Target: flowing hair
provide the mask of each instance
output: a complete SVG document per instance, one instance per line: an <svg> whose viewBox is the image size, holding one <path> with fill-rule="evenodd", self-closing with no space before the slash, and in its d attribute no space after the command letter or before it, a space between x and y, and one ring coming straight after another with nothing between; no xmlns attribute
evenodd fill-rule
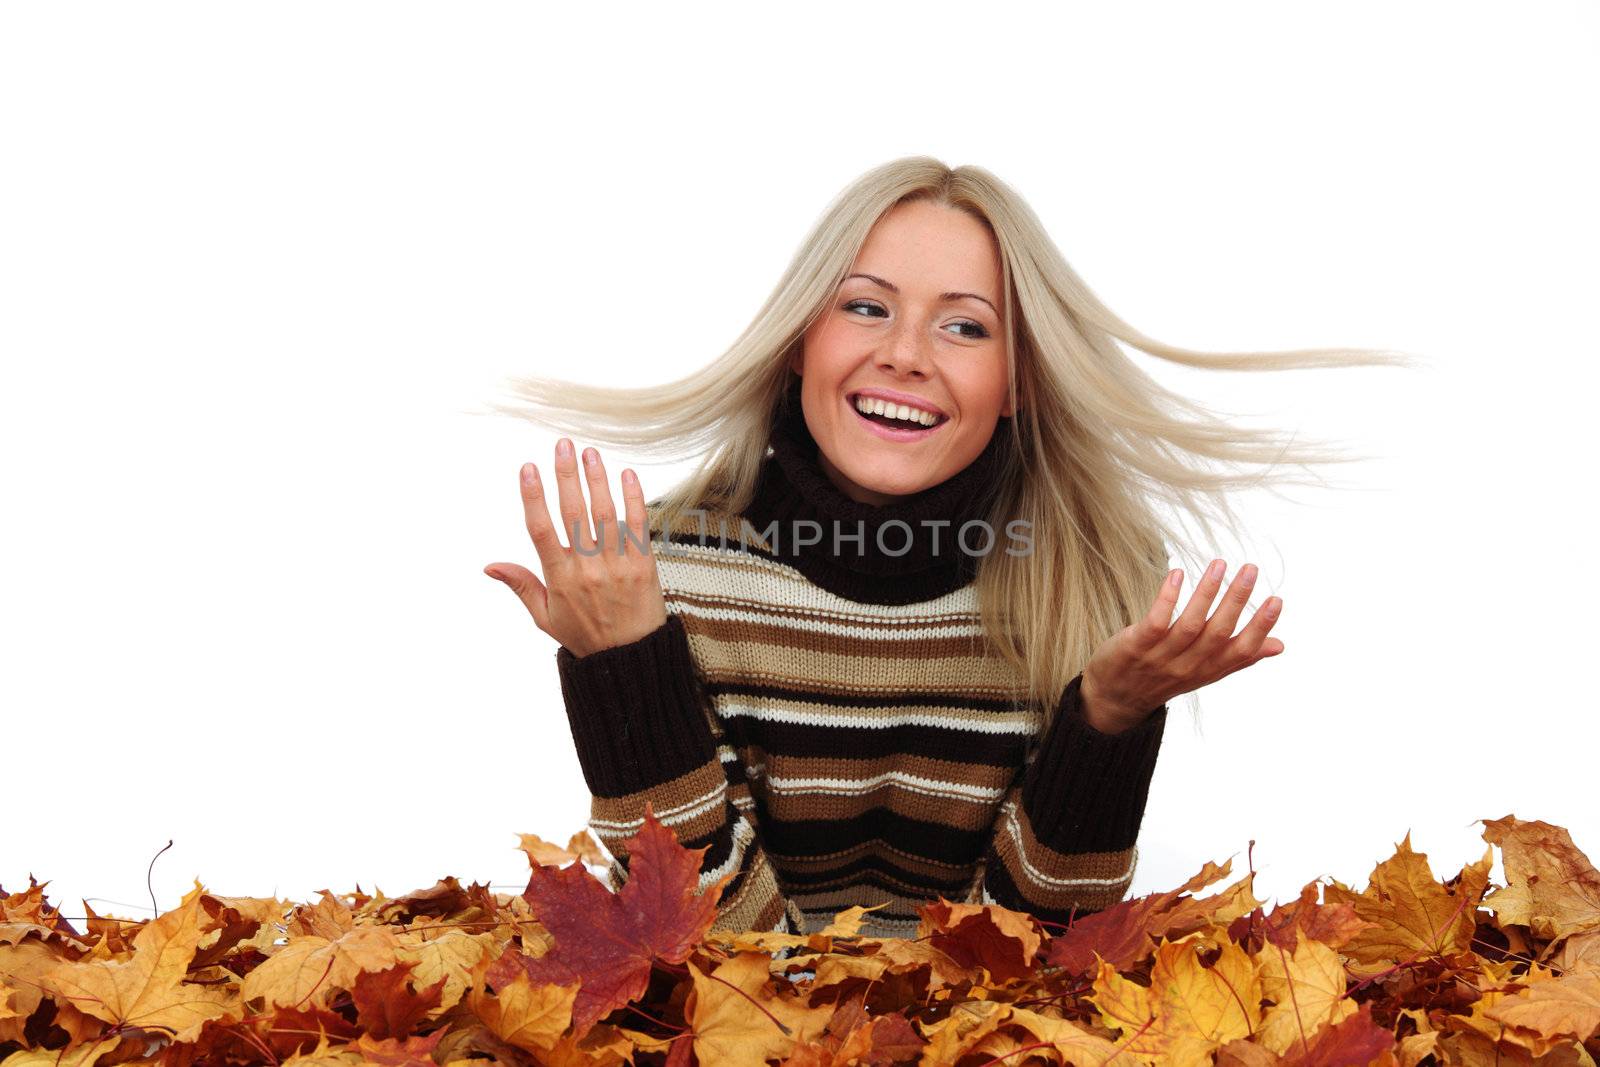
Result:
<svg viewBox="0 0 1600 1067"><path fill-rule="evenodd" d="M918 199L962 210L986 225L1000 249L1009 394L1016 409L989 528L1020 520L1031 522L1032 553L990 552L979 557L975 584L988 651L1003 656L1026 681L1028 698L1045 708L1044 730L1063 690L1101 642L1147 614L1170 568L1169 550L1194 577L1216 553L1197 553L1180 525L1161 518L1157 501L1198 522L1208 545L1216 542L1213 518L1232 532L1242 528L1226 494L1271 483L1324 484L1308 467L1364 459L1266 430L1240 428L1150 378L1114 342L1170 362L1206 370L1255 371L1366 365L1414 366L1421 361L1406 351L1337 348L1252 352L1206 352L1169 345L1142 334L1108 309L1070 267L1024 199L991 173L975 165L951 167L923 154L894 160L860 175L825 208L754 319L724 353L708 365L668 384L637 387L589 385L542 377L509 378L510 404L492 403L491 412L523 418L563 434L669 461L701 459L693 474L649 505L651 531L672 530L692 507L739 516L751 501L779 400L797 376L791 368L808 327L826 311L874 225L891 207Z"/></svg>

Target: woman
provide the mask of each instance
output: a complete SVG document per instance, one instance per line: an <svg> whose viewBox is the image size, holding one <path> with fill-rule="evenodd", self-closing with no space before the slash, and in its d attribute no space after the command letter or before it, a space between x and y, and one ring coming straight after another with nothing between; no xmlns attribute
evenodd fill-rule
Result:
<svg viewBox="0 0 1600 1067"><path fill-rule="evenodd" d="M1234 635L1257 569L1243 566L1208 621L1225 569L1216 559L1174 623L1183 570L1168 570L1167 543L1181 544L1146 498L1165 497L1212 529L1197 498L1243 486L1293 464L1342 459L1226 425L1136 370L1112 339L1191 367L1258 369L1409 362L1403 355L1340 349L1214 356L1166 346L1135 332L1090 295L1017 194L984 170L912 156L869 171L830 205L747 332L713 365L666 386L628 389L519 378L515 391L533 410L499 407L563 431L656 454L708 454L693 477L648 505L634 471L623 470L620 514L599 451L560 440L554 466L564 547L534 464L522 467L525 517L545 578L509 562L484 568L509 586L553 639L574 743L592 796L592 829L614 854L613 887L627 880L625 840L639 829L646 802L686 847L703 847L701 888L723 881L718 927L811 933L849 905L877 906L862 929L871 936L913 936L917 904L938 898L998 904L1056 923L1123 899L1137 864L1136 842L1170 700L1284 651L1271 631L1281 602L1271 596ZM1227 476L1182 464L1178 454L1263 465L1260 475Z"/></svg>

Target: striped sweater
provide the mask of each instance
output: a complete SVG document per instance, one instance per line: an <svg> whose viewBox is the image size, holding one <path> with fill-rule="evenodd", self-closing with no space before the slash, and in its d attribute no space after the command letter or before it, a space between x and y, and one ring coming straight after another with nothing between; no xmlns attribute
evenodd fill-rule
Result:
<svg viewBox="0 0 1600 1067"><path fill-rule="evenodd" d="M1081 673L1067 685L1048 731L1015 670L983 649L974 577L980 544L953 550L954 531L986 512L1008 429L1005 419L978 460L941 485L879 508L850 500L825 477L793 388L778 411L755 499L741 516L708 510L665 530L650 504L651 544L668 613L664 626L634 642L578 657L562 646L555 656L577 755L592 798L590 827L613 854L612 888L628 879L626 840L640 828L646 802L685 847L702 848L701 889L731 873L719 902L717 928L811 933L846 907L882 905L862 926L868 936L916 936L917 905L937 899L998 904L1059 923L1124 899L1137 862L1136 841L1165 724L1165 704L1139 725L1111 736L1086 723L1077 699ZM806 519L834 534L795 533Z"/></svg>

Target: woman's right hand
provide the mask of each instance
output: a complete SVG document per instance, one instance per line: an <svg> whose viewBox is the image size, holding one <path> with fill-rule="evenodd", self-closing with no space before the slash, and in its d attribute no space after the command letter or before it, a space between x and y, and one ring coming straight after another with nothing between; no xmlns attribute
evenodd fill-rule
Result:
<svg viewBox="0 0 1600 1067"><path fill-rule="evenodd" d="M501 562L486 565L484 572L511 588L531 614L537 626L577 657L639 640L666 623L667 613L648 536L647 513L642 487L632 469L624 469L622 479L628 534L619 526L606 475L597 450L584 449L592 509L586 509L572 441L563 437L557 442L555 467L562 526L571 538L576 523L576 548L564 547L547 511L543 486L534 463L521 467L521 494L527 528L542 565L545 581L518 564ZM593 534L586 510L593 510Z"/></svg>

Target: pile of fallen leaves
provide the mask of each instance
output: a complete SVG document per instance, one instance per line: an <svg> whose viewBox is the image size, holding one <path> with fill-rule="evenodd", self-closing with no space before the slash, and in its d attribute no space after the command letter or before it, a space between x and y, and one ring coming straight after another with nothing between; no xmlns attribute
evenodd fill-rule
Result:
<svg viewBox="0 0 1600 1067"><path fill-rule="evenodd" d="M710 930L722 884L696 894L700 859L650 814L631 844L630 877L614 895L584 865L605 859L584 832L562 849L523 834L532 879L519 897L448 879L405 897L327 892L317 904L207 894L198 882L178 907L144 922L87 913L82 933L46 902L40 885L0 898L0 1067L148 1064L546 1064L859 1065L1190 1064L1593 1064L1600 1040L1600 876L1562 827L1509 817L1485 823L1486 855L1442 883L1407 839L1374 870L1366 891L1311 882L1296 901L1267 909L1251 894L1252 873L1206 897L1191 895L1227 877L1230 864L1209 864L1180 888L1127 901L1059 927L1000 907L935 901L923 907L916 939L861 937L864 909L852 907L821 932L805 936ZM1500 848L1507 886L1489 886L1495 846Z"/></svg>

